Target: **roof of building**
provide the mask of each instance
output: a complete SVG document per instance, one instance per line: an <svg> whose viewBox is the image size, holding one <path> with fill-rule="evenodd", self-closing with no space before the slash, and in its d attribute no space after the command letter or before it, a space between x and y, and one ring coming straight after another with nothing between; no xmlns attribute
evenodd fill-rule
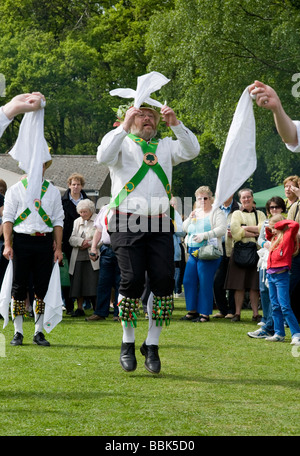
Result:
<svg viewBox="0 0 300 456"><path fill-rule="evenodd" d="M54 185L62 189L68 188L67 179L74 171L84 176L85 182L84 189L99 191L109 175L109 170L107 166L98 164L95 155L52 155L52 165L45 171L45 177L53 182ZM23 175L24 171L18 167L18 163L9 154L0 154L0 178L6 181L7 185L9 186L15 183L18 179L18 175Z"/></svg>

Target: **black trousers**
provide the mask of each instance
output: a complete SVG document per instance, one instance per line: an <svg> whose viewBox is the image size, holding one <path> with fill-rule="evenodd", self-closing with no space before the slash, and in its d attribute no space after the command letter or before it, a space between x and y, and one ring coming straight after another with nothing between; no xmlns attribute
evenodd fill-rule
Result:
<svg viewBox="0 0 300 456"><path fill-rule="evenodd" d="M167 217L155 220L155 228L153 231L153 219L146 217L141 217L135 216L134 224L130 226L129 216L121 221L118 213L114 222L115 231L110 233L111 244L117 258L121 274L119 293L125 297L138 298L142 296L145 284L145 273L147 272L151 291L157 296L167 296L173 294L174 284L174 259L173 226L171 221ZM125 226L128 220L127 230ZM134 231L130 228L134 225Z"/></svg>
<svg viewBox="0 0 300 456"><path fill-rule="evenodd" d="M22 234L14 233L13 242L13 273L12 296L17 300L26 300L31 275L34 292L38 298L43 299L47 291L49 282L51 276L53 265L53 237L51 233L41 237Z"/></svg>
<svg viewBox="0 0 300 456"><path fill-rule="evenodd" d="M228 313L235 314L235 309L234 290L229 290L228 295L228 300L226 294L226 290L224 287L226 277L229 263L229 258L223 255L218 269L216 272L214 279L214 296L216 305L219 310L223 315L227 315Z"/></svg>

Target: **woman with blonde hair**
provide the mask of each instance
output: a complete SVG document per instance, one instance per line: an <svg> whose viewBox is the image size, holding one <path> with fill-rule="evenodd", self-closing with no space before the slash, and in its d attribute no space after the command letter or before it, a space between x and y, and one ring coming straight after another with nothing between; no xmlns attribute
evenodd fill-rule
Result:
<svg viewBox="0 0 300 456"><path fill-rule="evenodd" d="M196 207L189 216L183 223L183 229L187 234L187 242L189 257L186 266L183 281L186 302L186 306L188 313L181 319L189 321L205 322L209 321L209 315L212 314L213 306L213 287L214 277L221 260L222 252L222 236L225 234L227 226L226 218L222 211L218 208L213 211L212 205L213 201L213 196L209 186L201 186L195 191L196 201ZM201 259L198 253L202 247L210 245L214 246L220 251L220 257L213 259Z"/></svg>

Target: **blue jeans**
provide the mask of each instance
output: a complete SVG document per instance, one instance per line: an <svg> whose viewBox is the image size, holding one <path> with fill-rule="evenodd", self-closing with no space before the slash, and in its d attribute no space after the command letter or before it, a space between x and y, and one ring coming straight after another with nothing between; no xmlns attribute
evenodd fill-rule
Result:
<svg viewBox="0 0 300 456"><path fill-rule="evenodd" d="M270 299L272 307L272 313L273 317L275 334L285 337L284 320L286 321L290 329L292 336L300 334L300 328L297 320L291 308L290 301L289 287L290 283L290 279L289 272L288 271L278 274L268 274L269 288Z"/></svg>
<svg viewBox="0 0 300 456"><path fill-rule="evenodd" d="M200 260L191 255L191 252L197 249L188 248L190 254L186 265L183 282L186 302L186 309L189 311L195 310L200 314L208 315L212 314L213 308L213 287L215 274L221 262L221 258L214 260Z"/></svg>
<svg viewBox="0 0 300 456"><path fill-rule="evenodd" d="M117 259L111 247L104 245L100 246L100 266L97 293L96 309L93 313L99 316L106 317L109 315L109 311L112 287L115 289L114 316L118 316L118 295L120 280L120 272L118 264Z"/></svg>
<svg viewBox="0 0 300 456"><path fill-rule="evenodd" d="M259 283L260 297L263 314L263 316L262 320L265 324L267 322L269 315L271 311L271 306L269 294L269 290L265 283L264 278L265 280L267 275L266 270L259 269Z"/></svg>
<svg viewBox="0 0 300 456"><path fill-rule="evenodd" d="M176 261L175 263L175 269L174 280L175 282L174 293L180 294L182 290L181 291L180 276L180 267L176 267Z"/></svg>

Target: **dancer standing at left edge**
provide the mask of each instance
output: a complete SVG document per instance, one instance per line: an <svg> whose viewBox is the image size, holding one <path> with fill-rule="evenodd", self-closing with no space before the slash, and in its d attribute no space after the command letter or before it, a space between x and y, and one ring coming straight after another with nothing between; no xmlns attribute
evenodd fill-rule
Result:
<svg viewBox="0 0 300 456"><path fill-rule="evenodd" d="M44 178L44 171L51 165L52 161L48 146L44 137L44 110L45 102L44 97L40 97L37 109L28 109L21 123L17 140L9 154L19 162L19 167L26 172L26 176L8 189L5 198L3 221L4 249L3 254L8 260L12 260L13 271L11 285L8 290L11 294L11 311L14 324L14 336L11 342L12 345L23 345L23 317L25 313L25 304L30 273L32 274L32 279L35 296L34 306L35 330L33 341L36 345L50 346L43 333L45 306L44 299L47 293L50 280L52 276L54 262L60 262L63 258L61 249L64 214L59 190ZM8 112L4 108L4 114Z"/></svg>
<svg viewBox="0 0 300 456"><path fill-rule="evenodd" d="M160 119L160 113L150 105L135 107L130 107L118 127L106 134L98 148L97 157L98 162L108 165L112 182L112 196L107 217L112 247L117 257L121 273L121 281L119 291L119 314L123 329L123 335L121 347L120 363L123 369L128 372L136 370L137 364L135 349L135 331L139 301L144 288L145 272L147 272L150 282L151 293L148 302L149 325L147 337L139 350L145 358L145 367L150 373L160 373L161 366L158 350L159 339L163 322L169 323L173 307L174 274L173 225L169 202L171 194L172 167L182 162L193 159L198 155L200 148L197 137L179 121L171 107L161 105L161 116L176 136L176 141L169 137L159 140L154 139Z"/></svg>

